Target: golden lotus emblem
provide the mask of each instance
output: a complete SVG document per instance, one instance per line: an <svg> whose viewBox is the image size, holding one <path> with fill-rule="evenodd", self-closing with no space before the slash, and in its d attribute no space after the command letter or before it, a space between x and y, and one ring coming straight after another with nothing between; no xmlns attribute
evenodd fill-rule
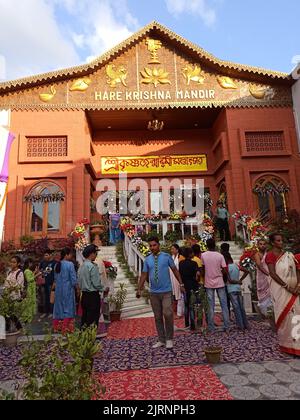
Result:
<svg viewBox="0 0 300 420"><path fill-rule="evenodd" d="M155 88L160 84L164 85L165 84L171 84L171 82L169 79L169 73L163 69L154 68L156 69L145 68L144 71L141 71L142 80L141 83L148 84L154 84Z"/></svg>

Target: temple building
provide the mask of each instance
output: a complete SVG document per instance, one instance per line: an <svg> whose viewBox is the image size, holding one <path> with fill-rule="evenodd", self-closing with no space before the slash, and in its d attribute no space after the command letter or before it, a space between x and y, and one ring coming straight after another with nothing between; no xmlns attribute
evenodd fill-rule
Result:
<svg viewBox="0 0 300 420"><path fill-rule="evenodd" d="M18 241L21 236L64 238L79 220L91 217L92 204L102 192L97 189L98 181L104 179L118 179L121 173L127 172L129 180L142 177L150 185L152 179L189 179L193 185L197 179L204 179L205 189L215 204L220 195L227 203L230 212L240 211L274 218L284 216L288 210L300 209L300 162L292 94L295 81L292 75L220 60L161 25L153 22L111 50L88 64L12 81L0 83L0 110L11 110L11 131L16 137L10 154L8 191L5 221L5 239ZM158 212L162 191L150 192L151 212Z"/></svg>

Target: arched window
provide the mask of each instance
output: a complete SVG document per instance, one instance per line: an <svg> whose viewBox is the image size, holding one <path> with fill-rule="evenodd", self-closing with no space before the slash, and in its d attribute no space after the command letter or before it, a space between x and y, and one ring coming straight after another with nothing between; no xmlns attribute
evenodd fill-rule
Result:
<svg viewBox="0 0 300 420"><path fill-rule="evenodd" d="M272 218L273 219L278 219L286 216L287 212L288 198L288 194L290 187L280 179L276 177L272 176L268 176L261 178L257 181L253 191L257 196L258 202L258 206L260 213L262 219Z"/></svg>
<svg viewBox="0 0 300 420"><path fill-rule="evenodd" d="M29 203L29 229L30 234L37 234L48 235L52 233L56 234L60 232L62 228L62 207L65 196L63 192L58 185L50 182L43 182L43 183L36 185L25 198L25 201Z"/></svg>

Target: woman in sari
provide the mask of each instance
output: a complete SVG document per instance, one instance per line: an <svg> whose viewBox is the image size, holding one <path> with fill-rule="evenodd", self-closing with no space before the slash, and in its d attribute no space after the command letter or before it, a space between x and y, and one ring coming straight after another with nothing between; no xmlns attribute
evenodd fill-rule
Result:
<svg viewBox="0 0 300 420"><path fill-rule="evenodd" d="M69 248L64 248L61 253L61 261L56 264L55 269L55 282L52 289L55 290L55 297L53 317L53 326L54 332L62 332L63 334L73 332L75 327L76 306L75 297L75 291L77 287L77 277L74 265L72 261L73 257L73 250Z"/></svg>
<svg viewBox="0 0 300 420"><path fill-rule="evenodd" d="M181 317L184 313L184 298L183 298L180 286L173 273L171 269L170 270L170 276L172 285L173 301L173 309L176 315ZM185 259L180 255L181 250L179 246L177 244L173 244L171 248L171 250L172 258L177 269L179 269L179 262Z"/></svg>
<svg viewBox="0 0 300 420"><path fill-rule="evenodd" d="M258 304L260 310L263 315L267 317L268 310L273 306L270 289L270 280L268 268L266 261L267 251L267 240L262 239L257 242L258 252L254 255L254 259L257 268L256 272L257 294L259 303Z"/></svg>
<svg viewBox="0 0 300 420"><path fill-rule="evenodd" d="M281 351L293 355L300 356L300 341L293 337L293 330L295 326L293 322L297 316L300 316L300 286L299 277L297 274L297 262L293 254L283 250L283 239L281 234L274 234L269 237L273 248L267 255L265 260L268 266L270 277L270 287L274 308L276 327Z"/></svg>

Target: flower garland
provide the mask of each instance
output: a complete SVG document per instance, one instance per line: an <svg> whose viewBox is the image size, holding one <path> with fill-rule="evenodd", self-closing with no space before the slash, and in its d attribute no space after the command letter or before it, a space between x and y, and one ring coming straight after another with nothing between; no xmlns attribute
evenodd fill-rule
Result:
<svg viewBox="0 0 300 420"><path fill-rule="evenodd" d="M130 239L132 244L133 244L144 257L146 257L151 254L150 248L149 248L148 244L144 243L142 239L137 235L133 235Z"/></svg>
<svg viewBox="0 0 300 420"><path fill-rule="evenodd" d="M276 186L272 184L268 184L264 186L256 186L253 190L253 192L259 195L265 196L268 195L274 195L288 193L290 190L290 186L282 184L280 184Z"/></svg>
<svg viewBox="0 0 300 420"><path fill-rule="evenodd" d="M83 251L83 250L87 245L88 247L88 235L87 228L90 223L86 218L77 223L75 226L74 230L70 233L71 237L75 240L75 248L79 251Z"/></svg>
<svg viewBox="0 0 300 420"><path fill-rule="evenodd" d="M176 213L172 213L168 218L169 221L180 221L185 220L186 216L183 214Z"/></svg>
<svg viewBox="0 0 300 420"><path fill-rule="evenodd" d="M146 217L146 222L147 220L148 224L152 224L158 222L160 222L162 220L162 216L160 215L152 214L147 216Z"/></svg>
<svg viewBox="0 0 300 420"><path fill-rule="evenodd" d="M137 214L132 216L132 221L137 222L145 222L146 220L146 219L145 215L144 215L140 213Z"/></svg>
<svg viewBox="0 0 300 420"><path fill-rule="evenodd" d="M61 202L65 200L65 194L62 192L56 192L58 193L44 194L31 194L24 197L24 201L26 202L33 203L42 203Z"/></svg>
<svg viewBox="0 0 300 420"><path fill-rule="evenodd" d="M105 265L106 273L109 279L115 280L117 276L118 268L112 265L112 263L108 261L103 261L104 265Z"/></svg>
<svg viewBox="0 0 300 420"><path fill-rule="evenodd" d="M255 271L256 269L256 264L253 258L257 251L257 247L253 246L245 249L243 254L240 259L240 266L247 270L248 271Z"/></svg>

